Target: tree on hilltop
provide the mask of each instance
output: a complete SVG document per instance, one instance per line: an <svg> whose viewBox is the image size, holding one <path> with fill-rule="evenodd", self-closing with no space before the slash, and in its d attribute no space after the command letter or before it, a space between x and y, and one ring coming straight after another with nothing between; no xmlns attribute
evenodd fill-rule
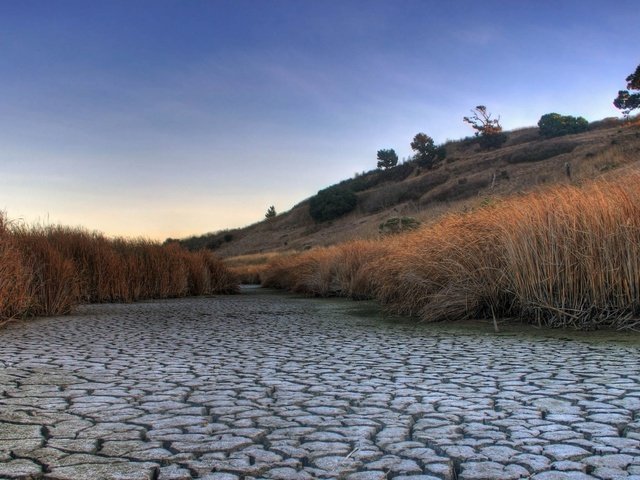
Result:
<svg viewBox="0 0 640 480"><path fill-rule="evenodd" d="M436 147L432 138L424 133L420 132L414 136L413 140L410 145L413 151L415 151L414 160L421 166L428 168L432 168L437 160L438 156Z"/></svg>
<svg viewBox="0 0 640 480"><path fill-rule="evenodd" d="M397 165L398 161L398 157L394 149L382 149L377 151L377 157L378 161L377 163L377 167L387 169L391 168Z"/></svg>
<svg viewBox="0 0 640 480"><path fill-rule="evenodd" d="M270 219L276 217L277 214L274 206L272 204L268 209L266 213L265 212L265 217L266 219Z"/></svg>
<svg viewBox="0 0 640 480"><path fill-rule="evenodd" d="M479 138L480 145L485 148L499 148L506 140L506 136L500 124L500 117L496 118L491 118L491 113L488 112L486 106L482 105L478 105L471 111L473 115L463 117L463 121L471 125L475 132L475 136Z"/></svg>
<svg viewBox="0 0 640 480"><path fill-rule="evenodd" d="M639 64L634 73L633 73L626 78L627 84L627 90L620 90L617 97L614 99L613 103L615 107L622 111L625 116L627 116L634 110L640 107L640 66ZM638 92L632 94L629 90L637 90Z"/></svg>
<svg viewBox="0 0 640 480"><path fill-rule="evenodd" d="M557 113L549 113L541 116L538 122L539 132L540 135L548 138L571 134L581 133L587 130L589 125L588 121L582 117L576 117L568 115L561 115Z"/></svg>

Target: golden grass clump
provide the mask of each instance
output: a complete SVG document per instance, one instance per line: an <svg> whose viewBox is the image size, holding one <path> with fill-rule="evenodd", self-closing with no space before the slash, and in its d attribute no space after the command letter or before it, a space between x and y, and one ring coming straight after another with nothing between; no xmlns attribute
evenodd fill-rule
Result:
<svg viewBox="0 0 640 480"><path fill-rule="evenodd" d="M614 180L601 180L582 186L563 186L505 200L469 213L450 215L417 231L376 241L357 241L331 247L320 248L293 255L273 258L262 276L264 285L317 295L341 295L356 298L376 298L390 310L429 321L508 317L518 317L534 323L556 327L593 328L601 327L632 328L639 326L640 304L640 173L632 173Z"/></svg>
<svg viewBox="0 0 640 480"><path fill-rule="evenodd" d="M392 311L400 314L416 316L428 321L472 319L485 316L497 310L511 310L507 300L502 298L501 292L504 288L503 269L504 259L500 256L499 233L493 222L493 213L489 208L470 214L452 215L431 226L426 227L408 235L392 238L389 242L389 252L386 257L375 262L372 267L375 296Z"/></svg>
<svg viewBox="0 0 640 480"><path fill-rule="evenodd" d="M98 233L57 226L45 227L10 224L0 213L0 321L24 316L67 314L76 304L92 302L126 302L147 299L178 297L219 293L232 293L237 291L237 280L218 258L208 252L190 252L175 244L162 245L148 240L109 239Z"/></svg>
<svg viewBox="0 0 640 480"><path fill-rule="evenodd" d="M14 238L22 256L22 261L28 272L28 294L30 301L23 314L29 316L39 316L68 314L77 303L80 295L78 277L72 260L64 256L48 239L46 229L37 229L29 230L25 228L16 228L13 233Z"/></svg>
<svg viewBox="0 0 640 480"><path fill-rule="evenodd" d="M30 284L30 273L23 260L23 256L17 246L14 238L11 234L7 220L0 211L0 323L9 319L17 317L23 314L28 309L32 302L32 291Z"/></svg>
<svg viewBox="0 0 640 480"><path fill-rule="evenodd" d="M261 284L262 280L262 275L266 268L266 264L261 265L241 265L228 267L228 268L241 284L248 285L254 285Z"/></svg>
<svg viewBox="0 0 640 480"><path fill-rule="evenodd" d="M341 296L357 299L369 299L374 297L374 284L372 280L376 277L370 274L370 266L379 261L384 262L390 252L388 242L372 240L355 240L336 247L337 251L333 263L333 274Z"/></svg>
<svg viewBox="0 0 640 480"><path fill-rule="evenodd" d="M509 288L518 302L522 315L537 323L585 328L601 326L623 327L636 325L634 318L640 314L640 175L634 174L614 182L597 182L582 188L562 187L543 194L529 195L525 202L513 202L502 225Z"/></svg>
<svg viewBox="0 0 640 480"><path fill-rule="evenodd" d="M262 285L267 287L282 288L295 292L306 293L317 296L343 296L361 299L373 297L372 285L366 270L373 260L386 253L385 245L381 241L357 240L335 246L312 249L298 254L292 254L276 257L271 260L262 274Z"/></svg>
<svg viewBox="0 0 640 480"><path fill-rule="evenodd" d="M84 303L97 302L112 302L133 300L130 296L126 281L126 262L114 247L117 244L98 233L58 226L52 226L40 229L42 235L46 236L46 241L66 258L73 262L80 290L80 301ZM24 234L27 237L33 235L36 229L32 228L26 230Z"/></svg>
<svg viewBox="0 0 640 480"><path fill-rule="evenodd" d="M262 275L266 268L269 261L275 257L289 254L292 252L269 252L267 253L249 254L226 258L224 260L224 264L238 280L242 284L253 285L262 283Z"/></svg>

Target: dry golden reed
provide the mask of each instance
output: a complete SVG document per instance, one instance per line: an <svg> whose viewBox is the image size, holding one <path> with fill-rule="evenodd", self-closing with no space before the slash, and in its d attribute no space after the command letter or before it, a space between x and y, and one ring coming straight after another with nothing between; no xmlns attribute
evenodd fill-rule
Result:
<svg viewBox="0 0 640 480"><path fill-rule="evenodd" d="M358 241L273 259L262 274L263 285L316 295L342 295L357 298L375 298L392 311L429 321L515 317L537 324L558 327L591 328L603 327L632 328L639 326L640 304L640 173L628 174L613 181L598 180L581 187L563 186L505 200L469 213L450 215L435 223L408 234L374 241Z"/></svg>
<svg viewBox="0 0 640 480"><path fill-rule="evenodd" d="M230 266L227 268L231 271L241 284L248 285L254 285L262 283L262 276L263 272L266 268L266 264L264 265L246 265Z"/></svg>
<svg viewBox="0 0 640 480"><path fill-rule="evenodd" d="M266 267L269 260L275 257L285 255L292 252L267 252L269 253L246 254L233 257L224 258L224 264L236 277L241 284L260 284L262 281L262 274Z"/></svg>
<svg viewBox="0 0 640 480"><path fill-rule="evenodd" d="M220 261L209 252L190 252L175 244L162 245L156 242L142 239L137 240L109 239L98 233L57 226L45 227L10 224L0 213L0 321L28 316L67 314L77 304L92 302L127 302L145 299L179 297L220 293L232 293L237 291L237 279Z"/></svg>
<svg viewBox="0 0 640 480"><path fill-rule="evenodd" d="M342 296L363 299L372 297L371 277L367 274L367 270L374 260L386 254L387 245L379 241L363 240L358 240L335 246L312 249L299 254L276 257L271 260L261 275L263 286L287 289L296 292L306 293L318 296Z"/></svg>

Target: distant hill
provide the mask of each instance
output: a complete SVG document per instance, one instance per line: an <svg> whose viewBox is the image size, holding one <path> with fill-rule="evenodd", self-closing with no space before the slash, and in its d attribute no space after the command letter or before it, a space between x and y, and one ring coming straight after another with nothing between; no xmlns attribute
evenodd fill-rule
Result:
<svg viewBox="0 0 640 480"><path fill-rule="evenodd" d="M355 209L332 221L316 222L309 213L310 199L304 200L288 211L250 226L177 240L189 249L211 249L223 257L276 251L299 250L328 245L356 238L370 238L380 235L380 224L397 225L402 217L407 224L430 221L448 212L468 210L504 196L526 192L547 185L562 183L574 183L597 177L625 166L640 163L640 124L637 117L632 123L612 118L591 123L587 132L552 138L542 138L537 127L525 128L507 132L507 141L500 149L482 150L475 137L446 143L446 158L432 170L423 168L411 161L386 170L373 170L341 182L335 188L352 192L355 196Z"/></svg>

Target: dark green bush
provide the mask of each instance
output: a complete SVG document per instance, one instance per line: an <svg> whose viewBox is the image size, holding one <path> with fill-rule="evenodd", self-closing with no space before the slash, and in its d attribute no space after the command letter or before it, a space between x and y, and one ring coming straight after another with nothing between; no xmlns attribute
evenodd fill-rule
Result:
<svg viewBox="0 0 640 480"><path fill-rule="evenodd" d="M348 189L354 192L359 192L376 187L386 182L398 182L403 180L408 177L412 173L416 166L414 162L407 162L385 170L373 170L362 174L352 179L345 180L339 183L338 187Z"/></svg>
<svg viewBox="0 0 640 480"><path fill-rule="evenodd" d="M542 115L538 123L539 131L540 135L548 138L584 132L588 129L589 125L588 121L582 117L576 117L568 115L561 115L557 113L550 113L548 114Z"/></svg>
<svg viewBox="0 0 640 480"><path fill-rule="evenodd" d="M378 179L378 184L391 181L398 182L403 180L409 176L412 172L415 167L415 164L411 162L406 162L408 163L401 164L387 170L379 172Z"/></svg>
<svg viewBox="0 0 640 480"><path fill-rule="evenodd" d="M357 197L351 190L337 186L333 186L319 191L317 195L311 198L309 204L309 213L314 220L320 222L332 220L352 211L356 207L357 201Z"/></svg>
<svg viewBox="0 0 640 480"><path fill-rule="evenodd" d="M377 166L380 170L380 168L387 170L396 166L398 162L398 157L394 149L382 149L377 151L377 160L378 158Z"/></svg>
<svg viewBox="0 0 640 480"><path fill-rule="evenodd" d="M501 132L479 135L481 136L476 137L479 145L483 149L495 149L499 148L506 142L507 138L507 133Z"/></svg>
<svg viewBox="0 0 640 480"><path fill-rule="evenodd" d="M620 109L625 116L627 116L634 110L640 108L640 65L638 65L634 73L633 73L626 78L627 84L627 90L620 90L616 98L613 103L616 108Z"/></svg>
<svg viewBox="0 0 640 480"><path fill-rule="evenodd" d="M424 133L417 133L414 137L410 145L415 152L414 159L421 167L432 168L437 160L436 147L432 138Z"/></svg>
<svg viewBox="0 0 640 480"><path fill-rule="evenodd" d="M380 170L372 170L358 175L354 178L341 181L337 186L342 188L346 188L354 192L358 192L369 189L376 185L380 181L378 180L379 176Z"/></svg>

